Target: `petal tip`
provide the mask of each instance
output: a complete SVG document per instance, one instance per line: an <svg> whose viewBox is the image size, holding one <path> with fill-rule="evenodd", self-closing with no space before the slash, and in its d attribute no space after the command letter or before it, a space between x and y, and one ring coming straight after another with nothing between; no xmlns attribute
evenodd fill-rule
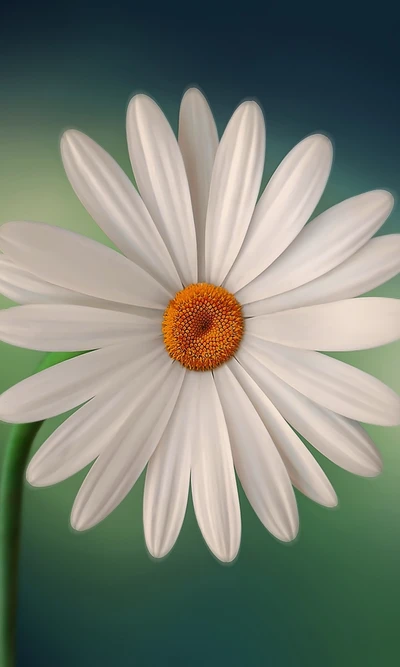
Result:
<svg viewBox="0 0 400 667"><path fill-rule="evenodd" d="M380 214L388 217L393 209L395 202L394 196L388 190L382 189L374 189L361 194L354 197L354 200L358 200L365 205L372 206L376 206Z"/></svg>
<svg viewBox="0 0 400 667"><path fill-rule="evenodd" d="M230 564L234 562L238 556L239 551L239 547L237 549L218 552L214 552L215 557L222 563L225 564Z"/></svg>
<svg viewBox="0 0 400 667"><path fill-rule="evenodd" d="M81 512L79 512L73 507L70 518L70 523L72 528L78 532L84 531L93 526L93 524L86 520Z"/></svg>
<svg viewBox="0 0 400 667"><path fill-rule="evenodd" d="M41 486L37 483L39 478L39 477L37 473L37 470L35 470L36 466L32 465L32 461L28 466L25 473L26 481L32 486Z"/></svg>
<svg viewBox="0 0 400 667"><path fill-rule="evenodd" d="M292 520L284 525L279 526L279 530L274 533L275 537L282 542L288 543L293 541L297 538L299 531L299 522L298 517L294 520Z"/></svg>
<svg viewBox="0 0 400 667"><path fill-rule="evenodd" d="M35 462L35 456L31 462L28 466L25 474L26 480L30 485L36 488L43 488L54 485L63 480L62 476L58 479L57 474L47 472L40 468L40 464Z"/></svg>
<svg viewBox="0 0 400 667"><path fill-rule="evenodd" d="M258 120L263 120L264 118L263 112L259 104L254 100L245 100L237 107L232 116L228 124L229 125L234 119L238 120L248 118L249 114L254 121L258 115Z"/></svg>
<svg viewBox="0 0 400 667"><path fill-rule="evenodd" d="M400 425L400 397L396 394L393 402L395 403L393 411L391 414L387 413L386 418L382 420L382 426L395 427Z"/></svg>
<svg viewBox="0 0 400 667"><path fill-rule="evenodd" d="M390 191L382 189L378 190L373 191L380 197L382 204L389 213L388 214L392 211L393 207L394 207L395 201L394 197Z"/></svg>
<svg viewBox="0 0 400 667"><path fill-rule="evenodd" d="M325 152L329 157L333 157L333 144L331 140L327 135L320 133L316 133L308 136L308 140L309 139L313 146L319 150Z"/></svg>
<svg viewBox="0 0 400 667"><path fill-rule="evenodd" d="M383 461L381 453L375 447L374 451L375 457L369 457L369 459L366 463L366 468L367 474L364 476L373 477L377 477L382 473L383 469Z"/></svg>
<svg viewBox="0 0 400 667"><path fill-rule="evenodd" d="M191 98L196 99L205 100L205 97L201 90L197 87L194 86L189 88L183 93L182 100L190 100Z"/></svg>
<svg viewBox="0 0 400 667"><path fill-rule="evenodd" d="M12 411L7 411L7 408L1 404L1 398L0 400L0 421L10 424L17 424L26 423L28 422L24 422L18 414L13 414Z"/></svg>
<svg viewBox="0 0 400 667"><path fill-rule="evenodd" d="M207 543L209 549L216 559L222 563L229 564L235 561L238 556L240 548L240 536L235 535L233 540L225 543L213 544Z"/></svg>
<svg viewBox="0 0 400 667"><path fill-rule="evenodd" d="M87 137L83 133L75 129L69 129L64 131L61 137L60 142L61 151L69 148L78 140Z"/></svg>
<svg viewBox="0 0 400 667"><path fill-rule="evenodd" d="M168 555L172 548L171 546L167 546L152 544L147 544L147 548L150 555L153 559L159 560L164 558Z"/></svg>
<svg viewBox="0 0 400 667"><path fill-rule="evenodd" d="M374 467L372 466L366 470L364 471L362 476L368 478L373 478L377 477L382 473L383 469L383 465L382 464Z"/></svg>
<svg viewBox="0 0 400 667"><path fill-rule="evenodd" d="M338 506L338 498L336 493L332 488L326 495L321 503L324 506L328 508L333 508Z"/></svg>
<svg viewBox="0 0 400 667"><path fill-rule="evenodd" d="M254 116L258 116L262 121L264 119L264 115L261 106L254 100L248 100L243 103L243 104L247 110L248 109Z"/></svg>
<svg viewBox="0 0 400 667"><path fill-rule="evenodd" d="M149 106L158 107L157 103L149 96L144 93L136 93L130 100L128 106L128 112L135 113L144 107Z"/></svg>

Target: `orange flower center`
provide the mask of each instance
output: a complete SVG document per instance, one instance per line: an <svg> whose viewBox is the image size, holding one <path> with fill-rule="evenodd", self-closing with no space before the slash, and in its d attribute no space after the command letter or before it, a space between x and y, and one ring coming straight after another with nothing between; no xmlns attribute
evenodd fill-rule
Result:
<svg viewBox="0 0 400 667"><path fill-rule="evenodd" d="M190 370L202 371L211 370L222 364L231 358L238 348L243 335L244 323L241 307L233 295L224 288L205 283L197 283L189 286L178 292L170 302L164 313L162 328L165 346L171 358L177 361Z"/></svg>

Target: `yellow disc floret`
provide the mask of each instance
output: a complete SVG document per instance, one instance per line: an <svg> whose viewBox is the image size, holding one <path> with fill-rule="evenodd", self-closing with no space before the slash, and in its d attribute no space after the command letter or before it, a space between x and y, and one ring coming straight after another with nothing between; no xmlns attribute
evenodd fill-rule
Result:
<svg viewBox="0 0 400 667"><path fill-rule="evenodd" d="M190 370L203 371L212 370L225 362L232 357L238 348L244 331L244 322L240 305L232 294L222 287L218 287L205 283L197 283L189 286L178 292L170 302L164 313L162 328L165 346L170 356Z"/></svg>

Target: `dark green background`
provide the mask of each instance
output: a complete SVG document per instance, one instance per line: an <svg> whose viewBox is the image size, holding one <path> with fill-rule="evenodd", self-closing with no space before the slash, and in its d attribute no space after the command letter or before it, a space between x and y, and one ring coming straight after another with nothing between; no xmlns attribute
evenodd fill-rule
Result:
<svg viewBox="0 0 400 667"><path fill-rule="evenodd" d="M367 427L384 455L384 473L374 480L354 477L318 456L337 491L341 503L336 510L323 509L298 494L301 518L300 536L293 545L284 546L268 535L242 497L243 535L239 558L233 566L221 566L209 553L200 536L190 504L182 533L173 552L162 562L153 562L145 550L141 517L143 478L111 517L85 534L74 534L67 519L84 472L53 488L25 490L18 630L18 667L140 666L322 667L393 667L399 663L400 457L398 428ZM335 141L335 165L320 209L368 189L386 187L395 194L400 182L400 109L397 64L398 41L388 13L380 22L378 10L370 17L368 29L349 13L339 16L331 4L309 16L286 5L280 13L245 6L241 9L199 6L176 9L156 5L110 4L99 7L76 3L40 5L22 4L5 6L0 26L0 220L42 220L106 240L75 198L62 169L58 145L61 132L68 127L80 128L104 146L130 172L125 141L124 115L128 99L136 91L146 91L157 99L176 128L179 100L186 86L197 83L207 93L221 130L239 101L254 96L262 104L267 120L267 178L294 143L313 131L326 131ZM341 356L400 390L400 344ZM42 355L0 344L1 391L32 372ZM395 279L374 293L400 297L400 281ZM400 231L400 214L397 207L382 232ZM62 419L50 420L38 435L34 450ZM0 424L1 449L10 427Z"/></svg>

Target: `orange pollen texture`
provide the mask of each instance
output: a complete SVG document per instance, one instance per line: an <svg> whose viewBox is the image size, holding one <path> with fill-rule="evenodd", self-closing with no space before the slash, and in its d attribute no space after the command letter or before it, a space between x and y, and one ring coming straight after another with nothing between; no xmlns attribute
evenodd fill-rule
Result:
<svg viewBox="0 0 400 667"><path fill-rule="evenodd" d="M177 293L175 298L171 300L164 313L162 328L165 346L170 356L190 370L203 371L211 370L219 366L231 358L238 348L244 332L244 321L240 305L232 294L222 287L218 287L207 283L198 283L190 285Z"/></svg>

